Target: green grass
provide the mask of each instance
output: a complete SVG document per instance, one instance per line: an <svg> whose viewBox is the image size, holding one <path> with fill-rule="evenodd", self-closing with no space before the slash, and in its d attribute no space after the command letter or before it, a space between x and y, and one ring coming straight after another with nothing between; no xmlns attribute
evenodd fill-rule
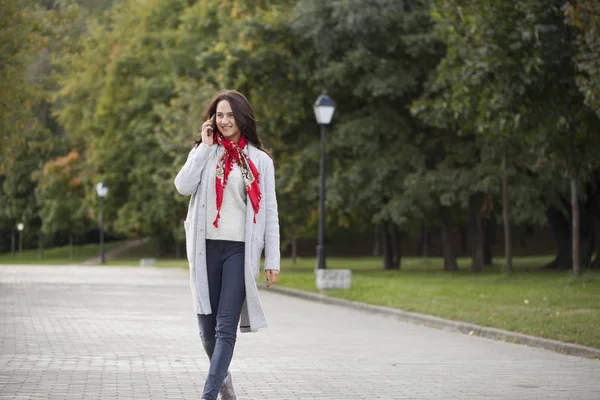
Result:
<svg viewBox="0 0 600 400"><path fill-rule="evenodd" d="M403 258L402 270L384 271L380 258L329 258L326 265L331 269L351 269L353 273L352 289L323 292L329 296L422 313L548 338L600 348L600 271L588 271L579 279L574 279L568 271L537 271L533 269L550 261L549 257L514 258L516 273L511 277L506 276L502 269L503 259L494 260L498 264L480 273L469 272L469 259L459 259L460 270L456 272L442 272L442 259L434 258L425 261L420 258ZM293 265L290 259L282 259L279 285L316 293L314 270L315 258L304 258ZM42 262L38 260L37 251L28 251L14 259L7 255L0 255L0 263L19 263L52 264L71 263L68 259L68 248L57 248L45 251L46 259ZM108 265L125 265L138 266L141 257L155 257L157 245L156 241L151 241L109 262ZM76 263L98 255L98 245L76 247ZM155 267L187 268L187 261L180 259L158 259ZM112 248L119 243L109 243L106 248Z"/></svg>
<svg viewBox="0 0 600 400"><path fill-rule="evenodd" d="M532 271L533 267L543 265L549 258L532 257L515 259L516 274L508 278L499 266L490 267L481 273L473 273L468 270L469 259L460 260L460 271L449 273L441 270L443 259L431 259L426 262L421 259L409 258L403 260L402 270L388 271L383 270L381 260L372 258L358 259L328 259L328 268L347 268L353 271L352 289L324 292L329 296L422 313L548 338L600 348L600 272L586 272L581 279L574 279L568 271ZM316 292L313 269L316 260L300 260L295 266L287 259L282 261L282 272L279 282L281 286Z"/></svg>
<svg viewBox="0 0 600 400"><path fill-rule="evenodd" d="M44 260L39 260L39 250L27 250L20 253L16 252L13 258L10 253L0 254L0 264L34 264L39 265L76 264L87 260L99 256L99 244L85 244L87 245L74 246L73 259L69 260L69 246L44 249ZM109 242L105 244L105 250L108 251L122 243L123 242Z"/></svg>

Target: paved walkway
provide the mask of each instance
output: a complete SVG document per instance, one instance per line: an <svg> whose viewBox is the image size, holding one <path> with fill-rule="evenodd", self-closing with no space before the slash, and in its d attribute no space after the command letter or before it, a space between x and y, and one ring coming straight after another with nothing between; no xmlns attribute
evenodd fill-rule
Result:
<svg viewBox="0 0 600 400"><path fill-rule="evenodd" d="M600 362L538 349L404 323L391 318L262 291L262 298L271 327L258 333L238 335L238 345L231 369L240 399L316 399L339 400L362 399L549 399L572 400L600 399ZM199 399L208 362L201 348L187 284L187 270L102 267L0 266L0 399Z"/></svg>

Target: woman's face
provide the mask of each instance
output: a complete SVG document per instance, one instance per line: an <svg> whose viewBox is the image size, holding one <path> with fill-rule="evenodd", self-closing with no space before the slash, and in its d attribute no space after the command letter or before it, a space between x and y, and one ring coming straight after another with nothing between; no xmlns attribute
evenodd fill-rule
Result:
<svg viewBox="0 0 600 400"><path fill-rule="evenodd" d="M241 132L236 123L232 109L230 103L226 100L222 100L217 104L216 115L216 123L218 131L220 131L226 139L237 142L241 136Z"/></svg>

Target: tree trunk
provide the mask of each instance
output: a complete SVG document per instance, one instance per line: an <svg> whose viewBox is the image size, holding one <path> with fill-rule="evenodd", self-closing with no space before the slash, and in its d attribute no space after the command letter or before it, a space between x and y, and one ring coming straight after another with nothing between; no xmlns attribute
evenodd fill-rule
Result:
<svg viewBox="0 0 600 400"><path fill-rule="evenodd" d="M572 171L570 180L571 192L572 223L572 254L573 274L577 277L581 277L581 264L580 241L580 230L579 207L577 187L577 177L576 172Z"/></svg>
<svg viewBox="0 0 600 400"><path fill-rule="evenodd" d="M167 245L167 241L163 232L159 232L158 236L157 257L158 258L162 258L166 253Z"/></svg>
<svg viewBox="0 0 600 400"><path fill-rule="evenodd" d="M400 269L400 258L399 256L397 227L392 223L387 221L382 223L382 238L384 257L384 268L387 270L396 269Z"/></svg>
<svg viewBox="0 0 600 400"><path fill-rule="evenodd" d="M292 238L291 243L291 247L292 255L291 253L292 263L294 265L296 265L297 261L297 239L296 235L293 235Z"/></svg>
<svg viewBox="0 0 600 400"><path fill-rule="evenodd" d="M506 273L509 275L513 274L512 257L511 228L509 208L509 189L508 168L507 163L506 156L504 156L503 161L503 214L504 234Z"/></svg>
<svg viewBox="0 0 600 400"><path fill-rule="evenodd" d="M480 210L481 208L483 194L479 192L470 195L468 200L469 208L469 224L471 252L472 261L471 268L472 271L479 271L483 270L484 262L484 253L483 249L484 239L484 235Z"/></svg>
<svg viewBox="0 0 600 400"><path fill-rule="evenodd" d="M468 250L468 235L467 228L464 223L459 225L460 241L460 248L462 253L466 253Z"/></svg>
<svg viewBox="0 0 600 400"><path fill-rule="evenodd" d="M444 257L444 265L443 269L446 271L454 271L458 270L457 262L456 257L456 253L452 241L452 222L449 208L444 206L440 206L441 226L441 235Z"/></svg>
<svg viewBox="0 0 600 400"><path fill-rule="evenodd" d="M388 231L388 222L381 222L382 237L382 241L384 264L384 269L388 270L393 268L393 260L392 241L390 235Z"/></svg>
<svg viewBox="0 0 600 400"><path fill-rule="evenodd" d="M494 215L492 214L489 218L484 221L484 245L483 249L484 255L484 265L489 266L493 265L493 244L496 242L495 233L497 226L496 220Z"/></svg>
<svg viewBox="0 0 600 400"><path fill-rule="evenodd" d="M72 233L69 233L69 259L72 260L73 260L74 254L73 235Z"/></svg>
<svg viewBox="0 0 600 400"><path fill-rule="evenodd" d="M43 233L39 232L38 235L39 256L40 261L41 260L44 260L44 238Z"/></svg>
<svg viewBox="0 0 600 400"><path fill-rule="evenodd" d="M594 252L596 240L596 234L594 224L594 217L588 208L584 208L582 213L583 215L580 214L580 235L583 235L580 239L580 250L581 258L580 260L582 268L591 266L592 258Z"/></svg>
<svg viewBox="0 0 600 400"><path fill-rule="evenodd" d="M549 207L546 211L546 216L551 229L555 237L556 243L556 256L554 260L542 268L547 269L568 269L572 267L572 259L571 236L571 229L568 218L558 209L554 207Z"/></svg>
<svg viewBox="0 0 600 400"><path fill-rule="evenodd" d="M398 229L398 225L393 222L392 227L393 227L392 234L394 246L394 269L400 269L401 265L402 253L402 238L401 234Z"/></svg>
<svg viewBox="0 0 600 400"><path fill-rule="evenodd" d="M378 225L375 231L374 238L373 252L372 253L373 257L377 257L381 256L381 245L382 239L381 241L382 232L381 227L382 226Z"/></svg>
<svg viewBox="0 0 600 400"><path fill-rule="evenodd" d="M590 263L590 268L596 269L600 267L600 218L596 216L593 216L593 220L594 238L594 243L595 256ZM594 253L593 250L592 254Z"/></svg>
<svg viewBox="0 0 600 400"><path fill-rule="evenodd" d="M182 256L182 249L181 251L182 244L180 241L176 241L175 244L175 257L176 259L180 259Z"/></svg>
<svg viewBox="0 0 600 400"><path fill-rule="evenodd" d="M426 262L428 259L428 251L429 239L428 224L429 223L425 222L422 227L422 242L423 258Z"/></svg>
<svg viewBox="0 0 600 400"><path fill-rule="evenodd" d="M11 257L15 257L16 248L16 244L15 231L14 226L11 231Z"/></svg>

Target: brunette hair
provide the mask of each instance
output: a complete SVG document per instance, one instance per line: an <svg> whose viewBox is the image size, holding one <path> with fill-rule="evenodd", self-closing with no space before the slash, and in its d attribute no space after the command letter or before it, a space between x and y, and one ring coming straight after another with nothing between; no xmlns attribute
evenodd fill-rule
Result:
<svg viewBox="0 0 600 400"><path fill-rule="evenodd" d="M218 103L223 100L227 100L231 106L236 124L248 141L271 157L270 151L265 148L257 132L256 125L256 120L250 104L245 96L240 92L233 90L226 90L216 94L209 103L205 109L202 115L204 121L208 120L215 115Z"/></svg>

